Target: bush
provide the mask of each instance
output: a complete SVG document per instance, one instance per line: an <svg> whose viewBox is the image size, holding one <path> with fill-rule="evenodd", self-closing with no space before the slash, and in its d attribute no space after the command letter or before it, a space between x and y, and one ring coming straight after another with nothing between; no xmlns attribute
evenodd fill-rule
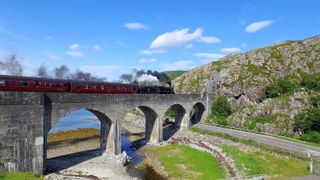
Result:
<svg viewBox="0 0 320 180"><path fill-rule="evenodd" d="M170 118L174 118L175 116L175 112L173 108L171 106L165 113L165 117Z"/></svg>
<svg viewBox="0 0 320 180"><path fill-rule="evenodd" d="M228 121L226 116L220 116L214 115L210 115L208 121L211 123L217 124L221 125L226 126L230 125L229 121Z"/></svg>
<svg viewBox="0 0 320 180"><path fill-rule="evenodd" d="M226 117L230 115L231 115L232 112L230 103L227 101L226 97L219 96L214 98L211 104L211 111L213 116L221 116Z"/></svg>
<svg viewBox="0 0 320 180"><path fill-rule="evenodd" d="M320 108L320 95L314 95L316 96L311 96L310 99L311 104L316 108Z"/></svg>
<svg viewBox="0 0 320 180"><path fill-rule="evenodd" d="M272 98L280 96L286 93L292 92L298 88L299 86L299 85L296 81L288 79L289 78L282 78L284 79L279 79L272 83L268 86L266 87L265 92L265 98Z"/></svg>
<svg viewBox="0 0 320 180"><path fill-rule="evenodd" d="M312 75L305 75L302 80L301 83L302 86L310 90L319 91L320 91L320 74L314 74Z"/></svg>
<svg viewBox="0 0 320 180"><path fill-rule="evenodd" d="M306 133L313 131L320 131L320 109L318 108L313 108L312 110L301 113L295 117L294 128L295 131L300 130Z"/></svg>
<svg viewBox="0 0 320 180"><path fill-rule="evenodd" d="M319 143L320 143L320 133L316 132L309 132L305 134L304 134L298 138L301 140L310 142Z"/></svg>

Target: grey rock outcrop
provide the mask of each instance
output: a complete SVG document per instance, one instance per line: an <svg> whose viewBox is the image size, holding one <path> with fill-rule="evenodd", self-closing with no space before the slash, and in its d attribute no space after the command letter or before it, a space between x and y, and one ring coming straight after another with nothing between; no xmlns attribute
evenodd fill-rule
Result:
<svg viewBox="0 0 320 180"><path fill-rule="evenodd" d="M232 105L237 107L245 105L256 104L261 101L261 95L264 91L265 87L275 79L291 75L299 77L304 73L308 73L311 74L320 72L320 36L316 36L302 41L287 41L263 48L256 49L245 53L231 54L219 60L193 69L185 73L172 82L176 93L185 94L209 92L215 95L226 96L232 104Z"/></svg>

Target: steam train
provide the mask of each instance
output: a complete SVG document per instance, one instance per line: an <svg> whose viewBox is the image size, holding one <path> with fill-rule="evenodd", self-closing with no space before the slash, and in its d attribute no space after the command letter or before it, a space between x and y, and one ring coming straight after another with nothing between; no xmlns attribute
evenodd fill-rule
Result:
<svg viewBox="0 0 320 180"><path fill-rule="evenodd" d="M81 81L73 80L51 79L31 77L14 76L0 75L0 91L17 91L40 92L58 92L81 93L95 93L118 94L172 94L174 90L170 87L160 86L140 86L128 84L115 83L99 82Z"/></svg>

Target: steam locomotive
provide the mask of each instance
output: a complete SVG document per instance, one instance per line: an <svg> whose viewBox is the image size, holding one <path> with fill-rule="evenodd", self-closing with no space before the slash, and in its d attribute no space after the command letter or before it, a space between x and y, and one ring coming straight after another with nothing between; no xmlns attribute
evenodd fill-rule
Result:
<svg viewBox="0 0 320 180"><path fill-rule="evenodd" d="M171 87L159 86L140 86L128 84L115 83L99 82L80 81L74 80L51 79L43 78L30 77L14 76L0 75L0 91L18 91L41 92L58 92L81 93L94 93L117 94L173 94L173 90Z"/></svg>

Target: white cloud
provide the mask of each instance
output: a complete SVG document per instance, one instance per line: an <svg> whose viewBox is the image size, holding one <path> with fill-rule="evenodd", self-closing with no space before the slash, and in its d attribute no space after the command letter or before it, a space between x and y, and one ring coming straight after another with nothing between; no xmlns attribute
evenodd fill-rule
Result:
<svg viewBox="0 0 320 180"><path fill-rule="evenodd" d="M221 40L213 36L203 36L203 29L199 28L196 29L193 33L189 32L189 28L183 28L185 29L170 31L172 32L168 32L161 34L154 39L151 43L150 48L153 49L166 49L175 47L182 46L193 41L198 40L205 43L217 43L221 42Z"/></svg>
<svg viewBox="0 0 320 180"><path fill-rule="evenodd" d="M214 60L219 59L225 56L224 54L207 53L198 53L194 54L194 55L200 58L208 60L209 59L210 59Z"/></svg>
<svg viewBox="0 0 320 180"><path fill-rule="evenodd" d="M197 28L193 33L189 33L189 29L188 28L184 28L186 29L171 31L173 32L167 32L158 36L155 40L153 40L150 46L150 48L155 49L165 49L180 46L192 41L196 40L202 37L202 31L204 31L200 28Z"/></svg>
<svg viewBox="0 0 320 180"><path fill-rule="evenodd" d="M190 60L179 60L181 61L177 61L173 63L163 64L161 64L161 67L165 70L188 70L194 67L196 65Z"/></svg>
<svg viewBox="0 0 320 180"><path fill-rule="evenodd" d="M139 60L139 63L153 63L157 61L155 58L147 59L148 58L143 58Z"/></svg>
<svg viewBox="0 0 320 180"><path fill-rule="evenodd" d="M252 33L258 31L269 26L274 22L270 20L264 20L266 21L261 21L252 23L247 26L245 30L247 31L245 32Z"/></svg>
<svg viewBox="0 0 320 180"><path fill-rule="evenodd" d="M101 46L97 44L93 46L93 49L97 51L102 50L102 46Z"/></svg>
<svg viewBox="0 0 320 180"><path fill-rule="evenodd" d="M66 54L72 57L79 58L84 58L85 57L83 53L80 51L67 51Z"/></svg>
<svg viewBox="0 0 320 180"><path fill-rule="evenodd" d="M140 53L146 55L158 54L166 52L164 50L154 49L152 50L141 50Z"/></svg>
<svg viewBox="0 0 320 180"><path fill-rule="evenodd" d="M147 29L149 28L145 25L141 23L136 22L132 22L130 23L125 23L124 26L125 27L132 30Z"/></svg>
<svg viewBox="0 0 320 180"><path fill-rule="evenodd" d="M53 54L49 54L48 57L49 58L53 60L62 60L62 58Z"/></svg>
<svg viewBox="0 0 320 180"><path fill-rule="evenodd" d="M201 37L200 40L201 41L208 44L216 43L220 43L221 41L221 40L213 36L203 36L205 37Z"/></svg>
<svg viewBox="0 0 320 180"><path fill-rule="evenodd" d="M80 45L76 43L75 43L69 46L70 51L71 50L76 50L80 48Z"/></svg>
<svg viewBox="0 0 320 180"><path fill-rule="evenodd" d="M228 53L232 53L239 52L242 50L239 48L233 47L231 48L223 48L222 47L221 52Z"/></svg>

